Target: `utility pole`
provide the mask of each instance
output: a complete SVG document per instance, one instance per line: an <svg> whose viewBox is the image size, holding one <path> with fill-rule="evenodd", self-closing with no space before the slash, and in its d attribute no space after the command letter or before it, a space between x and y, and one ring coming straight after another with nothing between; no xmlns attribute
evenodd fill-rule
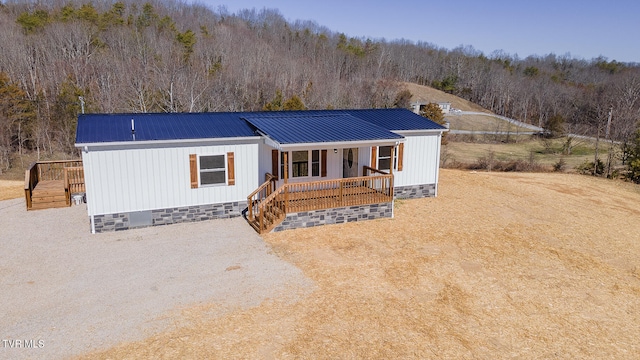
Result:
<svg viewBox="0 0 640 360"><path fill-rule="evenodd" d="M599 142L600 134L601 130L600 123L598 120L597 129L597 133L595 151L594 162L593 175L595 176L597 175L597 171L599 150ZM611 105L610 110L608 116L607 128L606 129L605 140L609 137L611 118L612 118L612 111L613 107Z"/></svg>
<svg viewBox="0 0 640 360"><path fill-rule="evenodd" d="M606 132L606 140L609 140L609 145L607 161L607 168L606 175L608 179L611 174L611 165L613 154L613 141L610 136L610 130L612 118L612 114L613 106L611 106L609 112L607 125Z"/></svg>

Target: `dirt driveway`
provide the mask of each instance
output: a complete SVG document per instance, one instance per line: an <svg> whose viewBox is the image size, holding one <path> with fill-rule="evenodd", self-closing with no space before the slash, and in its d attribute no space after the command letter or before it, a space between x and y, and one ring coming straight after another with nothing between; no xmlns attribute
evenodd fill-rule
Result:
<svg viewBox="0 0 640 360"><path fill-rule="evenodd" d="M21 199L0 201L0 336L0 358L65 358L97 349L106 349L125 340L141 340L157 332L185 325L177 322L182 310L215 303L217 307L208 309L208 314L213 317L257 305L269 298L295 300L298 295L311 291L314 285L299 269L271 254L267 246L241 218L140 229L114 233L90 235L85 206L27 212Z"/></svg>

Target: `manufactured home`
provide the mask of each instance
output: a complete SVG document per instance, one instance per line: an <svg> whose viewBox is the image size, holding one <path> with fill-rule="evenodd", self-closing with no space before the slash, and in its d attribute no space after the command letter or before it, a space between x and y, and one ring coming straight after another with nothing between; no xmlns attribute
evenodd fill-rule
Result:
<svg viewBox="0 0 640 360"><path fill-rule="evenodd" d="M411 107L414 113L418 114L422 114L424 110L425 106L429 104L429 102L420 101L416 101L418 102L411 103ZM446 115L455 110L451 108L451 103L449 102L436 102L436 103L440 108L443 114Z"/></svg>
<svg viewBox="0 0 640 360"><path fill-rule="evenodd" d="M269 112L84 114L78 118L76 145L81 151L87 206L92 232L99 232L237 216L243 216L259 233L309 226L392 217L394 198L431 197L437 194L440 145L443 127L406 109L372 109Z"/></svg>

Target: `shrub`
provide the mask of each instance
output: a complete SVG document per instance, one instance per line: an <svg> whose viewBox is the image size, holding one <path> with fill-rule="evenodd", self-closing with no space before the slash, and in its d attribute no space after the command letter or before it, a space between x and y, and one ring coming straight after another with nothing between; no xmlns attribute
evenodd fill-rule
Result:
<svg viewBox="0 0 640 360"><path fill-rule="evenodd" d="M553 166L553 170L556 172L563 172L566 168L566 162L562 156Z"/></svg>
<svg viewBox="0 0 640 360"><path fill-rule="evenodd" d="M594 174L594 162L590 161L586 161L582 164L577 166L576 169L580 174L586 175L600 175L604 174L604 163L599 159L597 159L596 173Z"/></svg>

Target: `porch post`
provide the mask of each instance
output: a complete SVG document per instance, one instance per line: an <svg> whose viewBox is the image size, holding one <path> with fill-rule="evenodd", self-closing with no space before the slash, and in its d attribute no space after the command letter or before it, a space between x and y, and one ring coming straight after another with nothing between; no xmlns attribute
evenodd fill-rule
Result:
<svg viewBox="0 0 640 360"><path fill-rule="evenodd" d="M283 177L285 186L284 189L284 209L285 215L288 211L288 190L286 185L288 182L288 152L283 152L284 172Z"/></svg>
<svg viewBox="0 0 640 360"><path fill-rule="evenodd" d="M288 184L288 152L283 152L284 172L283 177L285 185L287 182Z"/></svg>
<svg viewBox="0 0 640 360"><path fill-rule="evenodd" d="M392 174L393 174L394 160L395 151L395 146L391 146L390 155L390 166L389 173Z"/></svg>

